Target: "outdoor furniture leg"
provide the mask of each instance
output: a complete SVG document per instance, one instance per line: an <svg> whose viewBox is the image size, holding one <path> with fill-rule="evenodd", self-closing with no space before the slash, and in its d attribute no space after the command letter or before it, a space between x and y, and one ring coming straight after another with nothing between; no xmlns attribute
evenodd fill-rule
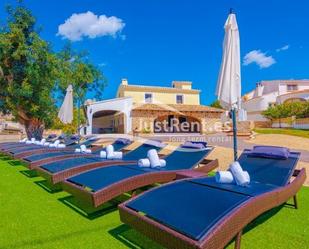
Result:
<svg viewBox="0 0 309 249"><path fill-rule="evenodd" d="M242 229L236 236L235 243L235 247L233 248L237 249L240 249L241 243Z"/></svg>
<svg viewBox="0 0 309 249"><path fill-rule="evenodd" d="M299 209L298 208L297 196L296 193L293 197L293 200L295 209Z"/></svg>
<svg viewBox="0 0 309 249"><path fill-rule="evenodd" d="M134 190L131 195L131 198L135 197L136 195L137 197L138 192L137 194L137 190Z"/></svg>

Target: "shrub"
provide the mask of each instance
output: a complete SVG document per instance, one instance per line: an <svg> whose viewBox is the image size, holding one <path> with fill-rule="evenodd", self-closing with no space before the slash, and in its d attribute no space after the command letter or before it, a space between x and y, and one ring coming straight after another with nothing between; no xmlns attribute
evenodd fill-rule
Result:
<svg viewBox="0 0 309 249"><path fill-rule="evenodd" d="M220 109L224 109L223 108L221 105L219 100L215 100L214 102L209 105L212 107Z"/></svg>
<svg viewBox="0 0 309 249"><path fill-rule="evenodd" d="M53 129L57 129L62 130L63 133L68 134L73 134L77 133L78 129L78 109L74 108L73 116L73 120L71 124L64 124L60 121L58 117L54 117L54 120L50 128ZM81 110L80 113L80 125L85 124L86 120L83 110Z"/></svg>
<svg viewBox="0 0 309 249"><path fill-rule="evenodd" d="M308 101L306 102L299 102L285 103L277 105L273 107L270 107L266 110L262 112L262 115L271 120L275 119L293 117L293 116L297 118L305 118L309 117L309 103Z"/></svg>

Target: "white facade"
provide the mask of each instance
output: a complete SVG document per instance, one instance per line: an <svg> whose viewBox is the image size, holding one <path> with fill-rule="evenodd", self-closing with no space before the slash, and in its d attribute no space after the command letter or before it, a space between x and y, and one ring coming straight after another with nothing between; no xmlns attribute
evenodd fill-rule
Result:
<svg viewBox="0 0 309 249"><path fill-rule="evenodd" d="M124 114L124 133L126 134L132 131L132 123L131 112L133 104L132 98L130 97L125 97L123 98L118 98L95 102L91 103L87 103L87 117L88 123L86 129L86 134L88 135L94 133L92 129L93 129L93 116L97 113L107 111L111 111L120 112Z"/></svg>
<svg viewBox="0 0 309 249"><path fill-rule="evenodd" d="M256 84L256 88L252 91L243 96L243 102L242 106L247 112L248 120L261 121L267 121L267 119L262 116L261 112L265 110L272 105L281 104L287 101L309 101L309 80L275 80L273 81L262 81Z"/></svg>

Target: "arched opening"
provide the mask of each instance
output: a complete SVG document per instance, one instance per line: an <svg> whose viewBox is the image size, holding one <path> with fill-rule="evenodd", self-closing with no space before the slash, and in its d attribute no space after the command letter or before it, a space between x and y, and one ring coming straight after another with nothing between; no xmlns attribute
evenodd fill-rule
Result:
<svg viewBox="0 0 309 249"><path fill-rule="evenodd" d="M285 100L284 103L288 103L301 102L305 102L306 100L302 98L298 98L297 97L293 98L290 98Z"/></svg>
<svg viewBox="0 0 309 249"><path fill-rule="evenodd" d="M156 118L154 122L154 133L200 133L201 131L201 122L197 118L189 116L177 115L164 115Z"/></svg>
<svg viewBox="0 0 309 249"><path fill-rule="evenodd" d="M123 133L126 131L124 130L126 119L124 113L120 112L121 111L109 110L102 110L104 111L99 111L93 114L92 121L92 134L104 134L119 133Z"/></svg>

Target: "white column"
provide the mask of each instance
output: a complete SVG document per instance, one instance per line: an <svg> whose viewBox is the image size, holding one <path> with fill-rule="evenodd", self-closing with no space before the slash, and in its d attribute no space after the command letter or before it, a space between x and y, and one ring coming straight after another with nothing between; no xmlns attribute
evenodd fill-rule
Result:
<svg viewBox="0 0 309 249"><path fill-rule="evenodd" d="M128 134L129 133L132 131L132 119L130 113L130 111L126 111L125 113L124 111L125 120L124 133Z"/></svg>
<svg viewBox="0 0 309 249"><path fill-rule="evenodd" d="M88 105L87 110L87 114L88 124L87 128L86 135L91 135L92 133L92 125L93 117L93 113L90 113L90 110L91 106L90 109Z"/></svg>

